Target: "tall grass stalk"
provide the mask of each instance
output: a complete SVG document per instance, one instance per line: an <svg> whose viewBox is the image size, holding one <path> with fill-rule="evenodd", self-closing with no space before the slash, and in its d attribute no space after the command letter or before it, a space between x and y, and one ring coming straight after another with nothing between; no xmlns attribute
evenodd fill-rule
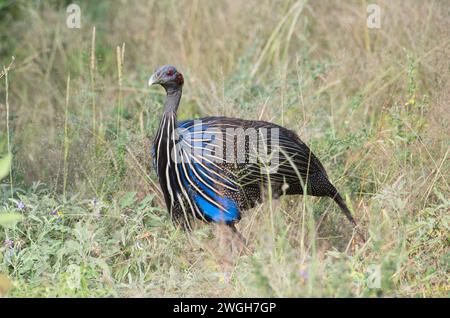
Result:
<svg viewBox="0 0 450 318"><path fill-rule="evenodd" d="M125 43L123 43L122 46L123 47L117 46L116 51L117 64L118 80L118 97L117 118L116 122L117 128L117 136L120 137L120 130L121 122L120 124L122 113L122 104L123 74L124 53L125 51Z"/></svg>
<svg viewBox="0 0 450 318"><path fill-rule="evenodd" d="M365 49L367 53L371 53L371 43L370 39L369 28L367 27L365 27L363 28L364 32L364 39ZM363 10L365 11L367 7L367 1L365 0L361 0L362 11ZM362 22L365 26L366 21L362 21ZM364 14L363 17L365 17Z"/></svg>
<svg viewBox="0 0 450 318"><path fill-rule="evenodd" d="M69 146L68 125L68 113L70 97L70 73L69 73L67 78L66 91L65 113L64 126L64 152L63 173L63 197L66 198L67 179L68 175L68 162Z"/></svg>
<svg viewBox="0 0 450 318"><path fill-rule="evenodd" d="M280 40L285 24L289 21L289 18L294 17L290 29L292 29L296 22L299 16L303 9L305 1L299 1L293 5L274 29L258 57L258 58L251 72L251 77L253 77L258 71L260 67L263 63L266 56L270 53L274 54L274 53L279 47L283 43L284 45L285 41ZM288 46L289 40L291 37L290 31L288 31L287 38L287 46ZM285 49L287 50L286 46Z"/></svg>
<svg viewBox="0 0 450 318"><path fill-rule="evenodd" d="M92 99L91 98L92 106L92 133L94 142L96 145L96 103L95 80L95 76L96 62L95 54L96 32L96 27L94 26L92 30L91 46L90 63L90 79Z"/></svg>
<svg viewBox="0 0 450 318"><path fill-rule="evenodd" d="M6 131L7 139L7 149L11 159L11 163L9 167L10 173L9 172L10 186L10 195L12 198L13 194L13 171L12 173L13 165L13 157L11 144L10 127L10 115L9 94L9 85L8 76L9 68L8 68L3 67L3 71L5 78L5 93L6 115L6 127L7 133Z"/></svg>

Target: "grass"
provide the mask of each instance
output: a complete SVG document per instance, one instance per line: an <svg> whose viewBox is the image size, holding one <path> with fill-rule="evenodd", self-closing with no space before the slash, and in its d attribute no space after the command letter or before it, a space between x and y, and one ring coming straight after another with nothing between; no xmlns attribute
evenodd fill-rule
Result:
<svg viewBox="0 0 450 318"><path fill-rule="evenodd" d="M22 221L0 229L0 292L8 297L173 296L364 297L449 297L449 226L449 124L450 60L449 23L444 2L378 1L381 8L381 29L367 29L365 2L241 1L199 1L163 1L81 2L81 29L66 28L66 1L0 1L1 30L0 63L8 69L8 85L2 72L0 94L2 114L0 152L6 154L11 144L12 172L1 181L1 213L21 213ZM150 145L162 112L164 97L162 90L145 87L148 77L157 66L168 63L178 66L186 80L179 119L218 115L273 121L296 131L319 157L369 238L365 244L352 243L352 230L331 200L308 197L288 197L264 203L247 212L238 227L250 241L251 251L226 264L223 255L225 249L213 225L198 224L190 237L171 224L151 164Z"/></svg>

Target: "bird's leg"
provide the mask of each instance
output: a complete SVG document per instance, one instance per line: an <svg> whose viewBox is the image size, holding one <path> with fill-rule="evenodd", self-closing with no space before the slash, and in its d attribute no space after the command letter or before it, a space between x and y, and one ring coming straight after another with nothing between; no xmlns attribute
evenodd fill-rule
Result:
<svg viewBox="0 0 450 318"><path fill-rule="evenodd" d="M246 246L246 239L242 235L236 228L234 224L218 223L216 228L217 228L218 249L215 250L219 257L221 261L220 262L223 271L224 279L228 284L231 280L232 276L237 259L238 256L242 254L243 250L249 250Z"/></svg>
<svg viewBox="0 0 450 318"><path fill-rule="evenodd" d="M248 247L247 241L245 237L238 231L234 223L228 225L232 232L234 237L237 239L233 240L237 243L237 247L238 255L242 254L243 251L249 252L250 250Z"/></svg>
<svg viewBox="0 0 450 318"><path fill-rule="evenodd" d="M234 224L229 224L221 223L217 225L218 227L218 231L219 245L227 251L225 256L226 262L231 262L235 255L241 255L243 251L250 251L247 245L247 241L243 235L239 232Z"/></svg>
<svg viewBox="0 0 450 318"><path fill-rule="evenodd" d="M222 268L224 281L230 283L233 270L233 263L232 242L232 238L230 230L228 226L224 223L219 223L216 228L217 230L218 247L215 247L213 250L218 257L220 261L218 262Z"/></svg>
<svg viewBox="0 0 450 318"><path fill-rule="evenodd" d="M354 228L355 231L361 242L364 243L366 242L366 238L363 232L356 226L358 226L357 224Z"/></svg>
<svg viewBox="0 0 450 318"><path fill-rule="evenodd" d="M228 225L229 227L232 231L235 236L245 245L247 244L247 240L245 238L237 229L234 223Z"/></svg>

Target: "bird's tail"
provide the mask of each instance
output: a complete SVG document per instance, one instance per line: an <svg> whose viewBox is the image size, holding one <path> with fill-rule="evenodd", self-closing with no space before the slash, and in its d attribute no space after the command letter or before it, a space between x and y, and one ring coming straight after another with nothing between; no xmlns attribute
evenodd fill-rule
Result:
<svg viewBox="0 0 450 318"><path fill-rule="evenodd" d="M364 234L358 229L357 224L353 217L351 213L340 194L336 191L336 192L333 197L334 201L338 204L342 211L350 222L351 222L357 234L364 243L366 239L366 238Z"/></svg>
<svg viewBox="0 0 450 318"><path fill-rule="evenodd" d="M352 215L351 214L351 213L340 194L336 191L333 198L336 203L338 204L342 211L350 222L351 222L354 227L358 226Z"/></svg>

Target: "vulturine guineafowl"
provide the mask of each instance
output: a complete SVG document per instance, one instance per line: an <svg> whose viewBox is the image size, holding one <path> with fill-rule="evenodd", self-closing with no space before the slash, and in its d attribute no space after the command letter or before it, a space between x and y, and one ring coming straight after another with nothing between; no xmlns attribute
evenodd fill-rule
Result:
<svg viewBox="0 0 450 318"><path fill-rule="evenodd" d="M179 106L184 82L183 76L174 66L165 65L156 70L149 80L149 85L159 84L165 89L167 96L164 112L153 144L153 160L167 208L174 222L190 229L192 218L199 218L205 221L227 224L236 233L235 223L239 221L243 211L253 207L269 193L275 197L282 195L306 194L321 197L330 197L337 203L349 221L356 227L356 223L341 196L329 180L323 165L294 132L273 123L224 117L209 117L179 122L177 118L177 110Z"/></svg>

